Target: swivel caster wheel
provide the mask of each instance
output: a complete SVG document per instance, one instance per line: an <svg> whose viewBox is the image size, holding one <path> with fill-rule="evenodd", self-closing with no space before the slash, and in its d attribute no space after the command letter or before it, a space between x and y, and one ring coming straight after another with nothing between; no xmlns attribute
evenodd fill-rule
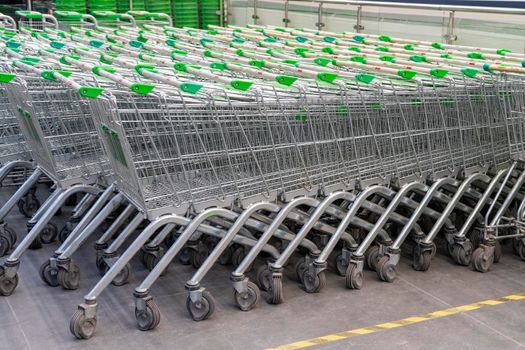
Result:
<svg viewBox="0 0 525 350"><path fill-rule="evenodd" d="M218 260L218 262L222 265L228 265L232 263L233 250L233 246L228 246L220 256Z"/></svg>
<svg viewBox="0 0 525 350"><path fill-rule="evenodd" d="M147 251L146 250L143 254L143 261L145 266L149 271L153 270L160 260L160 259L157 255Z"/></svg>
<svg viewBox="0 0 525 350"><path fill-rule="evenodd" d="M32 241L28 248L31 250L36 250L42 248L43 245L41 239L40 235L39 235Z"/></svg>
<svg viewBox="0 0 525 350"><path fill-rule="evenodd" d="M63 289L68 290L74 290L78 289L80 281L80 270L78 266L74 262L70 262L67 270L59 266L58 273L58 282Z"/></svg>
<svg viewBox="0 0 525 350"><path fill-rule="evenodd" d="M249 281L247 287L247 291L240 293L236 291L234 293L234 297L237 304L241 311L248 311L254 308L260 299L261 295L260 290L255 283Z"/></svg>
<svg viewBox="0 0 525 350"><path fill-rule="evenodd" d="M363 274L356 264L351 263L348 267L346 273L346 287L349 289L360 289L362 288L363 280Z"/></svg>
<svg viewBox="0 0 525 350"><path fill-rule="evenodd" d="M0 236L4 236L9 242L11 248L12 247L16 244L17 240L17 236L14 231L5 224L4 223L3 232Z"/></svg>
<svg viewBox="0 0 525 350"><path fill-rule="evenodd" d="M197 269L202 265L209 255L209 249L206 245L202 244L203 245L199 245L198 249L193 251L190 262L193 267Z"/></svg>
<svg viewBox="0 0 525 350"><path fill-rule="evenodd" d="M500 260L502 256L502 248L501 244L499 240L498 239L495 243L494 258L494 263L499 263Z"/></svg>
<svg viewBox="0 0 525 350"><path fill-rule="evenodd" d="M30 193L25 196L19 200L17 204L20 212L23 215L27 218L31 218L36 212L40 206L40 202L39 201L36 197L34 193Z"/></svg>
<svg viewBox="0 0 525 350"><path fill-rule="evenodd" d="M78 339L87 339L91 338L96 328L97 321L96 318L86 318L84 311L81 309L77 309L73 315L70 320L70 332Z"/></svg>
<svg viewBox="0 0 525 350"><path fill-rule="evenodd" d="M153 329L157 327L160 322L161 315L160 314L160 310L157 304L152 298L148 298L145 302L145 310L135 308L135 316L137 321L137 325L140 331L148 331Z"/></svg>
<svg viewBox="0 0 525 350"><path fill-rule="evenodd" d="M193 249L189 247L184 247L181 251L177 256L179 261L182 265L190 265L193 252Z"/></svg>
<svg viewBox="0 0 525 350"><path fill-rule="evenodd" d="M41 266L39 272L41 278L48 286L52 287L56 287L59 285L58 278L58 273L57 269L51 268L49 259L48 261L47 259Z"/></svg>
<svg viewBox="0 0 525 350"><path fill-rule="evenodd" d="M194 302L191 300L190 296L188 296L186 304L187 309L190 315L194 321L200 321L208 319L213 313L215 309L215 301L212 295L207 291L203 291L200 301Z"/></svg>
<svg viewBox="0 0 525 350"><path fill-rule="evenodd" d="M473 249L472 248L472 244L468 241L467 241L462 244L464 245L454 244L453 246L451 255L457 264L465 266L469 266L471 258Z"/></svg>
<svg viewBox="0 0 525 350"><path fill-rule="evenodd" d="M301 258L296 261L294 266L294 270L296 275L297 280L299 283L303 283L303 276L304 272L307 268L306 264L305 259L301 257Z"/></svg>
<svg viewBox="0 0 525 350"><path fill-rule="evenodd" d="M268 276L269 280L268 282L269 288L267 291L267 302L275 305L283 303L284 299L283 292L282 273L272 273Z"/></svg>
<svg viewBox="0 0 525 350"><path fill-rule="evenodd" d="M17 273L14 277L9 278L5 276L3 267L0 267L0 295L3 296L8 296L12 295L18 284L18 277Z"/></svg>
<svg viewBox="0 0 525 350"><path fill-rule="evenodd" d="M126 264L124 268L118 273L112 281L111 283L115 286L121 286L127 284L129 279L130 273L130 268L129 264ZM97 258L97 268L99 272L100 276L103 276L109 271L110 267L103 258L99 258L98 260Z"/></svg>
<svg viewBox="0 0 525 350"><path fill-rule="evenodd" d="M369 269L375 272L377 268L377 264L380 258L379 251L379 246L375 245L374 245L370 247L369 247L367 251L365 253L365 258L366 264Z"/></svg>
<svg viewBox="0 0 525 350"><path fill-rule="evenodd" d="M426 250L419 253L418 252L414 252L413 257L413 265L412 263L413 268L417 271L427 271L430 267L432 259L432 251L430 250Z"/></svg>
<svg viewBox="0 0 525 350"><path fill-rule="evenodd" d="M40 233L40 241L44 244L48 244L52 243L56 240L58 232L58 228L57 227L54 223L50 222L46 224L46 225Z"/></svg>
<svg viewBox="0 0 525 350"><path fill-rule="evenodd" d="M319 293L323 289L326 284L326 276L325 271L322 271L317 274L311 273L309 269L306 269L303 273L302 283L304 288L307 293Z"/></svg>
<svg viewBox="0 0 525 350"><path fill-rule="evenodd" d="M389 256L385 255L380 259L378 263L377 270L378 277L382 280L386 282L392 282L395 280L397 273L397 266L394 264L390 263L390 259Z"/></svg>
<svg viewBox="0 0 525 350"><path fill-rule="evenodd" d="M58 240L62 243L64 243L71 232L70 225L71 224L66 223L61 229L58 234Z"/></svg>
<svg viewBox="0 0 525 350"><path fill-rule="evenodd" d="M521 260L525 261L525 244L522 239L519 239L516 245L516 249L517 253L519 256Z"/></svg>
<svg viewBox="0 0 525 350"><path fill-rule="evenodd" d="M339 276L344 276L346 275L346 271L348 267L348 263L344 258L341 252L334 257L333 262L336 272Z"/></svg>
<svg viewBox="0 0 525 350"><path fill-rule="evenodd" d="M233 251L231 260L234 267L238 267L246 257L246 252L245 248L241 246L237 248ZM253 268L253 261L247 268L245 272L250 272Z"/></svg>
<svg viewBox="0 0 525 350"><path fill-rule="evenodd" d="M270 276L271 274L269 270L267 265L262 265L257 269L256 276L256 281L259 288L263 291L267 291L271 288L270 283Z"/></svg>
<svg viewBox="0 0 525 350"><path fill-rule="evenodd" d="M483 247L479 247L473 252L472 257L472 265L475 270L479 272L485 273L489 271L492 265L494 258L494 254L485 254L485 250Z"/></svg>
<svg viewBox="0 0 525 350"><path fill-rule="evenodd" d="M0 257L6 255L10 250L12 246L11 243L10 239L8 237L4 235L0 235Z"/></svg>

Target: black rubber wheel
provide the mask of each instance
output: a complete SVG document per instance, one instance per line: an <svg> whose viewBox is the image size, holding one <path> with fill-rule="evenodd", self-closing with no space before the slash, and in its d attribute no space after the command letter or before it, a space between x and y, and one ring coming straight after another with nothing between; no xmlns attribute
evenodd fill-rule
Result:
<svg viewBox="0 0 525 350"><path fill-rule="evenodd" d="M3 256L4 256L9 252L11 248L11 244L10 239L6 238L8 237L4 235L0 235L0 257Z"/></svg>
<svg viewBox="0 0 525 350"><path fill-rule="evenodd" d="M18 204L19 212L27 218L31 218L36 212L39 208L41 204L40 203L36 196L32 193L28 193L28 194L19 200L17 204Z"/></svg>
<svg viewBox="0 0 525 350"><path fill-rule="evenodd" d="M52 243L56 240L58 232L58 228L57 227L54 223L50 222L49 221L40 233L40 239L43 244L48 244Z"/></svg>
<svg viewBox="0 0 525 350"><path fill-rule="evenodd" d="M63 244L71 232L71 229L69 228L70 224L66 223L61 229L58 234L58 240Z"/></svg>
<svg viewBox="0 0 525 350"><path fill-rule="evenodd" d="M493 262L494 256L490 256L486 257L484 249L481 247L479 247L473 252L472 257L472 264L475 270L479 272L485 273L489 271Z"/></svg>
<svg viewBox="0 0 525 350"><path fill-rule="evenodd" d="M346 283L346 287L350 289L360 289L362 288L363 280L363 275L362 271L358 268L356 264L349 264L349 265L346 271L346 275L345 277Z"/></svg>
<svg viewBox="0 0 525 350"><path fill-rule="evenodd" d="M501 244L499 240L498 239L495 243L494 259L494 263L499 263L500 260L502 256L502 248Z"/></svg>
<svg viewBox="0 0 525 350"><path fill-rule="evenodd" d="M479 228L473 228L470 233L469 239L472 244L473 248L474 249L478 248L481 243L482 243L483 239L483 233L482 229L478 227Z"/></svg>
<svg viewBox="0 0 525 350"><path fill-rule="evenodd" d="M245 256L245 251L244 247L240 246L239 246L233 251L232 255L231 260L234 267L238 267L244 258Z"/></svg>
<svg viewBox="0 0 525 350"><path fill-rule="evenodd" d="M304 289L307 293L319 293L323 289L326 284L326 278L325 271L322 271L317 274L313 273L314 274L310 273L309 269L304 269L302 281Z"/></svg>
<svg viewBox="0 0 525 350"><path fill-rule="evenodd" d="M454 245L452 251L452 257L455 261L458 264L464 266L469 266L472 255L472 251L473 251L471 243L469 241L465 241L463 245L455 244Z"/></svg>
<svg viewBox="0 0 525 350"><path fill-rule="evenodd" d="M74 263L70 261L68 270L59 267L58 274L58 281L61 287L66 290L74 290L78 289L80 282L80 270L78 266Z"/></svg>
<svg viewBox="0 0 525 350"><path fill-rule="evenodd" d="M209 255L210 252L208 247L205 245L199 245L199 247L197 250L193 250L193 252L191 256L191 261L190 261L192 266L197 269L202 265Z"/></svg>
<svg viewBox="0 0 525 350"><path fill-rule="evenodd" d="M269 270L267 265L262 265L257 269L256 276L256 280L257 284L262 291L267 291L271 288L270 283L270 276L271 274Z"/></svg>
<svg viewBox="0 0 525 350"><path fill-rule="evenodd" d="M5 224L4 225L3 230L6 237L10 242L11 247L12 247L16 244L17 240L17 236L15 232Z"/></svg>
<svg viewBox="0 0 525 350"><path fill-rule="evenodd" d="M50 265L50 261L46 260L41 266L39 272L41 278L47 285L52 287L56 287L59 285L58 278L58 272L56 269L52 269Z"/></svg>
<svg viewBox="0 0 525 350"><path fill-rule="evenodd" d="M369 247L365 253L365 258L366 264L369 269L375 272L377 268L377 264L380 258L379 251L379 246L375 245Z"/></svg>
<svg viewBox="0 0 525 350"><path fill-rule="evenodd" d="M150 252L144 252L143 257L143 261L146 268L147 269L150 271L157 265L160 260L157 255Z"/></svg>
<svg viewBox="0 0 525 350"><path fill-rule="evenodd" d="M29 246L28 248L32 250L36 250L42 248L43 245L41 240L40 236L41 235L37 236Z"/></svg>
<svg viewBox="0 0 525 350"><path fill-rule="evenodd" d="M261 297L260 290L255 283L249 281L247 287L247 291L243 293L234 292L234 297L237 304L241 311L248 311L252 309L257 304Z"/></svg>
<svg viewBox="0 0 525 350"><path fill-rule="evenodd" d="M343 257L342 253L339 253L334 257L333 262L336 273L340 276L344 276L346 275L346 271L348 267L348 263Z"/></svg>
<svg viewBox="0 0 525 350"><path fill-rule="evenodd" d="M95 331L97 322L96 318L86 318L83 310L77 309L73 315L70 320L70 332L78 339L87 339L91 338Z"/></svg>
<svg viewBox="0 0 525 350"><path fill-rule="evenodd" d="M294 267L294 269L297 280L299 283L303 283L303 280L302 280L304 272L307 267L306 264L305 259L301 257L301 258L296 261Z"/></svg>
<svg viewBox="0 0 525 350"><path fill-rule="evenodd" d="M521 260L525 261L525 244L521 238L518 242L517 247L517 253L519 256Z"/></svg>
<svg viewBox="0 0 525 350"><path fill-rule="evenodd" d="M275 305L283 303L284 299L283 295L283 291L282 274L278 273L272 273L269 277L269 288L267 291L268 295L267 302Z"/></svg>
<svg viewBox="0 0 525 350"><path fill-rule="evenodd" d="M14 277L10 278L5 277L4 272L4 268L0 266L0 295L3 296L8 296L12 295L18 284L18 276L16 273Z"/></svg>
<svg viewBox="0 0 525 350"><path fill-rule="evenodd" d="M127 284L129 279L130 273L130 268L129 264L126 264L124 268L118 273L112 281L111 283L116 286L121 286ZM99 257L96 262L98 271L101 277L103 276L109 271L110 267L102 257Z"/></svg>
<svg viewBox="0 0 525 350"><path fill-rule="evenodd" d="M218 260L218 262L222 265L228 265L232 263L233 247L234 246L228 246L220 256Z"/></svg>
<svg viewBox="0 0 525 350"><path fill-rule="evenodd" d="M178 255L177 254L179 262L183 265L190 265L191 263L192 256L193 252L193 249L189 247L184 247Z"/></svg>
<svg viewBox="0 0 525 350"><path fill-rule="evenodd" d="M512 239L512 247L515 254L519 256L519 247L521 239L522 238L516 237Z"/></svg>
<svg viewBox="0 0 525 350"><path fill-rule="evenodd" d="M414 251L413 258L413 265L412 263L413 268L417 271L427 271L430 267L432 259L432 251L426 250L419 254L415 252Z"/></svg>
<svg viewBox="0 0 525 350"><path fill-rule="evenodd" d="M393 264L390 263L390 259L389 256L385 255L379 260L377 268L378 267L377 273L379 278L384 281L390 283L394 281L396 277L397 273L397 266Z"/></svg>
<svg viewBox="0 0 525 350"><path fill-rule="evenodd" d="M135 316L137 321L137 325L140 331L148 331L153 329L157 327L160 322L161 315L160 310L158 306L151 297L150 299L145 302L146 308L142 310L135 308Z"/></svg>
<svg viewBox="0 0 525 350"><path fill-rule="evenodd" d="M194 321L200 321L208 319L213 313L215 309L215 301L212 295L207 291L202 291L202 297L200 301L196 303L192 302L190 296L188 296L186 304L187 309L190 315Z"/></svg>

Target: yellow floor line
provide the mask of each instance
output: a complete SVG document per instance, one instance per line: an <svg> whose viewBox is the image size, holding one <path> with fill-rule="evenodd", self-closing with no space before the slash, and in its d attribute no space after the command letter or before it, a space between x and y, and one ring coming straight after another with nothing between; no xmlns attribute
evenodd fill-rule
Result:
<svg viewBox="0 0 525 350"><path fill-rule="evenodd" d="M363 335L400 327L430 320L449 316L470 311L502 304L507 302L525 299L525 293L521 293L482 301L470 304L450 308L437 311L422 315L408 317L400 320L383 323L368 327L350 330L301 341L283 345L276 347L265 350L292 350L301 349L321 344L329 343Z"/></svg>

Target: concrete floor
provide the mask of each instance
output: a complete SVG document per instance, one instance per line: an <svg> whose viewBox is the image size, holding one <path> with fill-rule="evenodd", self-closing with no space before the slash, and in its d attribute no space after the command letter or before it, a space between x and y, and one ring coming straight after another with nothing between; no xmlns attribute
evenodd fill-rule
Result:
<svg viewBox="0 0 525 350"><path fill-rule="evenodd" d="M267 304L263 299L251 312L240 312L235 305L229 280L230 266L216 266L202 284L216 297L217 309L212 318L202 322L193 322L186 311L184 283L195 269L175 263L151 290L162 312L161 324L154 331L142 332L136 329L132 292L134 287L145 277L146 272L137 259L133 263L134 273L129 284L121 287L112 286L99 298L98 325L94 337L86 341L77 341L69 332L69 319L84 295L98 280L91 243L85 245L74 258L81 268L81 288L74 292L46 286L37 275L41 263L52 254L56 244L51 244L37 251L29 251L22 259L19 285L13 296L0 298L0 349L189 349L261 349L390 321L489 299L525 292L525 263L513 254L509 246L505 246L503 259L486 275L453 264L450 258L442 254L437 254L429 271L425 273L412 270L409 259L401 259L398 280L391 284L379 281L374 272L366 271L364 287L358 291L345 289L343 278L329 272L326 287L320 294L305 294L291 278L285 279L284 287L285 303L276 306ZM316 349L377 349L381 348L398 349L512 349L525 348L525 300L508 302L499 305L325 344L312 347ZM7 220L22 238L25 231L24 220L16 209ZM6 189L1 189L5 197Z"/></svg>

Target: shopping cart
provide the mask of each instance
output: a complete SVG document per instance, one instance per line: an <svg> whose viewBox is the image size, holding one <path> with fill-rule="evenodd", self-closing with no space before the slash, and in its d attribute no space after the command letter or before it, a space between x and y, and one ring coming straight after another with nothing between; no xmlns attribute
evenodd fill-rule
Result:
<svg viewBox="0 0 525 350"><path fill-rule="evenodd" d="M88 14L82 14L77 12L71 11L55 11L53 14L58 21L60 30L70 31L72 27L76 27L84 29L95 29L98 25L97 19L93 16Z"/></svg>
<svg viewBox="0 0 525 350"><path fill-rule="evenodd" d="M42 13L35 11L24 10L20 10L15 12L18 17L19 15L18 27L20 29L24 28L34 30L38 30L42 31L46 28L58 28L59 24L57 20L54 16Z"/></svg>
<svg viewBox="0 0 525 350"><path fill-rule="evenodd" d="M172 26L173 22L172 18L168 15L164 13L154 13L146 11L127 11L126 13L134 17L137 26L141 27L145 24L150 25L160 26L160 27L168 25L168 26Z"/></svg>
<svg viewBox="0 0 525 350"><path fill-rule="evenodd" d="M94 97L102 91L99 87L83 86L68 78L69 72L60 70L44 69L34 66L35 62L24 58L14 61L18 76L6 86L11 105L18 118L20 127L31 150L33 158L37 165L32 175L21 188L34 178L44 174L56 184L55 190L33 217L28 224L28 233L3 264L1 268L1 295L10 295L16 287L18 279L17 272L21 256L29 247L39 243L41 232L68 197L78 193L84 193L95 196L102 192L107 184L108 169L102 147L95 132L88 103L85 98ZM105 193L112 193L111 185ZM56 236L55 230L49 235ZM89 203L86 198L84 204ZM69 237L71 241L76 237Z"/></svg>

